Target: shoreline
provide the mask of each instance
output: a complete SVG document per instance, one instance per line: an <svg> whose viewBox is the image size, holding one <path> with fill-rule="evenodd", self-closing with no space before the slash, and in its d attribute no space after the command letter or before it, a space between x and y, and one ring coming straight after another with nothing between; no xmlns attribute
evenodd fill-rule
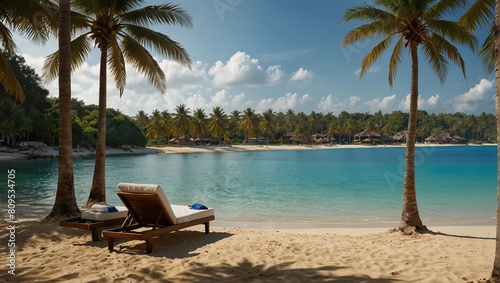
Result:
<svg viewBox="0 0 500 283"><path fill-rule="evenodd" d="M352 144L344 145L337 145L245 145L223 146L214 145L212 146L179 146L151 147L132 149L132 151L126 151L121 149L106 147L106 156L117 155L134 155L157 154L183 154L192 153L239 152L262 151L293 150L306 150L329 149L353 149L376 148L404 148L406 144L392 145L356 145ZM30 153L36 152L43 155L49 156L49 158L57 158L58 150L56 146L51 146L37 151L32 150L28 151L15 151L7 152L6 147L0 147L0 161L17 160L29 160L28 155ZM470 146L496 146L496 144L470 145L455 144L416 144L416 148L423 147L461 147ZM95 155L95 151L91 151L81 148L73 148L73 158L86 157L91 157Z"/></svg>

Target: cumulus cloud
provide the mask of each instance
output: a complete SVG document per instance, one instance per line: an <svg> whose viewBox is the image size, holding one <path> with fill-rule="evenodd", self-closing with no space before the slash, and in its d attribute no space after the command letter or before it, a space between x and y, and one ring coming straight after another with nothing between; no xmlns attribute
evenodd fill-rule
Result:
<svg viewBox="0 0 500 283"><path fill-rule="evenodd" d="M212 108L217 106L221 107L228 113L234 110L241 110L248 107L252 107L253 102L249 100L244 93L242 93L235 95L231 95L228 90L224 89L219 91L212 96L210 102L208 103L208 107Z"/></svg>
<svg viewBox="0 0 500 283"><path fill-rule="evenodd" d="M277 65L268 67L266 71L260 66L257 59L253 59L244 52L238 51L225 63L218 61L211 67L208 73L213 77L213 82L215 86L222 87L248 86L271 85L275 85L284 76L280 66Z"/></svg>
<svg viewBox="0 0 500 283"><path fill-rule="evenodd" d="M292 76L289 82L292 83L297 83L301 84L309 82L317 75L315 73L306 69L303 69L301 66L301 68L292 74Z"/></svg>
<svg viewBox="0 0 500 283"><path fill-rule="evenodd" d="M486 106L494 105L494 80L490 81L486 79L482 79L482 80L467 92L463 94L459 95L454 98L453 105L454 110L460 112L474 112Z"/></svg>
<svg viewBox="0 0 500 283"><path fill-rule="evenodd" d="M288 92L285 96L279 97L276 99L273 98L263 99L259 102L256 108L256 112L263 112L270 108L277 112L284 112L289 109L296 109L297 107L304 108L308 108L312 101L312 99L309 94L305 94L301 97L296 93L292 94Z"/></svg>
<svg viewBox="0 0 500 283"><path fill-rule="evenodd" d="M431 110L436 109L439 105L439 93L434 96L429 97L431 98L425 99L420 95L419 94L418 101L418 109L423 110ZM409 111L410 108L411 94L408 94L405 99L406 100L402 100L399 106L400 109L404 111Z"/></svg>
<svg viewBox="0 0 500 283"><path fill-rule="evenodd" d="M365 104L371 112L376 112L380 110L385 111L389 111L394 109L394 103L396 99L396 95L391 95L393 96L388 96L381 99L378 97L368 101Z"/></svg>

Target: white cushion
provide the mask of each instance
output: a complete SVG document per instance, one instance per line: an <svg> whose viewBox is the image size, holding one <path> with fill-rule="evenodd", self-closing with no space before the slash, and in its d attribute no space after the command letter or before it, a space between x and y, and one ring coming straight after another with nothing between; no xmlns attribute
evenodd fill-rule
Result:
<svg viewBox="0 0 500 283"><path fill-rule="evenodd" d="M171 205L173 211L175 215L177 220L177 224L183 223L202 218L208 217L214 215L214 211L213 208L203 209L199 210L191 209L187 206L181 205Z"/></svg>
<svg viewBox="0 0 500 283"><path fill-rule="evenodd" d="M115 206L118 211L118 212L107 213L100 212L96 212L89 210L82 211L81 218L87 220L99 221L103 221L127 217L128 211L126 207L120 206Z"/></svg>

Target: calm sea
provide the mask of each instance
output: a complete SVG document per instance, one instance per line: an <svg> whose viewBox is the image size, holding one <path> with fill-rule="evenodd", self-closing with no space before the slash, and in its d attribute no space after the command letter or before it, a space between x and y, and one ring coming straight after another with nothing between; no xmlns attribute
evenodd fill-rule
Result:
<svg viewBox="0 0 500 283"><path fill-rule="evenodd" d="M378 147L372 148L303 150L291 151L267 151L129 156L108 156L106 162L107 201L111 205L120 205L116 185L120 182L126 182L160 184L170 202L174 204L191 204L197 202L215 208L217 219L222 220L280 222L346 223L396 223L400 219L402 204L405 148ZM451 147L428 147L416 148L416 184L418 205L422 219L428 222L460 222L493 221L496 211L496 146L455 146ZM57 160L17 160L0 162L0 170L4 184L0 190L2 204L6 200L7 169L16 169L16 200L21 203L53 205L57 183ZM91 186L94 164L94 158L74 158L75 187L78 204L83 206Z"/></svg>

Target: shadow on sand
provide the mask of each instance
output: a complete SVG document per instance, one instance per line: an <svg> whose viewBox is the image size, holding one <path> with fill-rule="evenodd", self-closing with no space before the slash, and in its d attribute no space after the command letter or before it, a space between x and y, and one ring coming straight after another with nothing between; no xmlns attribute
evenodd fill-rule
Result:
<svg viewBox="0 0 500 283"><path fill-rule="evenodd" d="M235 265L224 264L216 266L205 266L195 262L184 272L178 275L178 278L188 282L397 282L401 280L390 278L372 278L367 275L342 275L338 276L331 273L349 267L339 266L326 266L315 268L294 268L290 266L295 262L287 262L278 264L273 266L263 265L255 265L245 259Z"/></svg>

